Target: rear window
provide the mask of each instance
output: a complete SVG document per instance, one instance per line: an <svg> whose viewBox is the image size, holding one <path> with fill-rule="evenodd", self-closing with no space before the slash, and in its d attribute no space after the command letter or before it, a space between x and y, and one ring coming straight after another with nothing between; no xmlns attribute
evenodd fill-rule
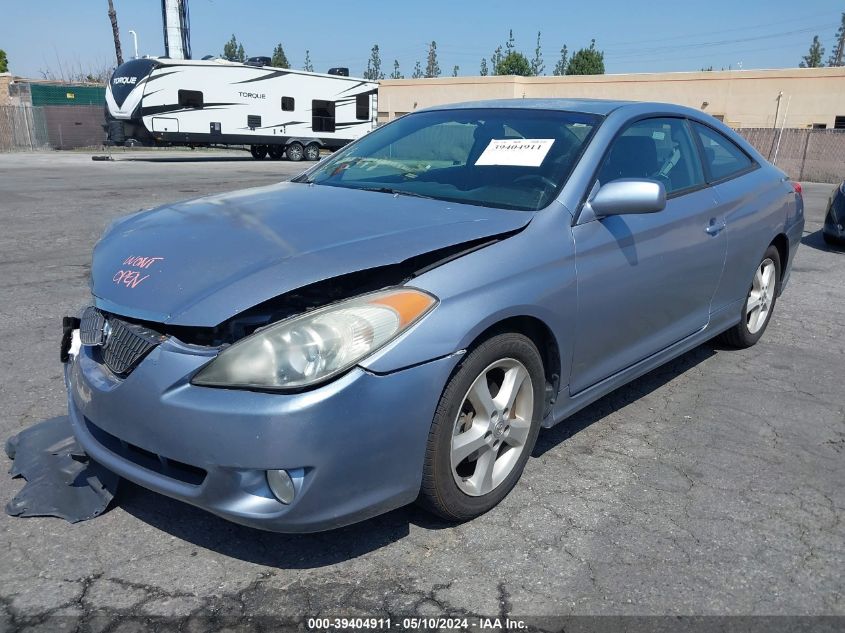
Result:
<svg viewBox="0 0 845 633"><path fill-rule="evenodd" d="M736 144L720 133L706 126L696 123L692 124L701 142L703 153L703 162L709 171L710 181L717 181L726 179L744 172L751 168L754 164L751 158L740 148Z"/></svg>

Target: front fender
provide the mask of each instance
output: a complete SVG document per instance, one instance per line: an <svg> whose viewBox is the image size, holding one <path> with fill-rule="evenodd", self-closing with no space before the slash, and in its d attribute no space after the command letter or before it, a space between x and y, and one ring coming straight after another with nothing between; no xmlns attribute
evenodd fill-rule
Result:
<svg viewBox="0 0 845 633"><path fill-rule="evenodd" d="M572 342L569 334L574 326L577 299L576 290L574 248L567 214L542 212L520 233L436 268L410 281L408 285L428 291L440 299L439 305L416 325L392 343L361 363L362 367L377 373L387 373L465 350L488 328L508 318L527 316L540 320L549 328L557 341L561 360L562 384L568 379Z"/></svg>

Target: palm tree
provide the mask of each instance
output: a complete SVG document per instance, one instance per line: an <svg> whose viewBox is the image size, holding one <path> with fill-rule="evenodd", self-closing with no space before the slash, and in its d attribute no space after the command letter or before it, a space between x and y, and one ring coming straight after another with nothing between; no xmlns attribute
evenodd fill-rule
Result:
<svg viewBox="0 0 845 633"><path fill-rule="evenodd" d="M123 65L123 59L120 40L116 14L113 3L113 0L108 0L108 15L111 23L113 34L116 55L117 61L117 65Z"/></svg>

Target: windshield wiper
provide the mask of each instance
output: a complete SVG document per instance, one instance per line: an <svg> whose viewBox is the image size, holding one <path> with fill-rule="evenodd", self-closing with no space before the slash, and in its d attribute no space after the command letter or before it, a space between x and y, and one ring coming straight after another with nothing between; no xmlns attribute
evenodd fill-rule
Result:
<svg viewBox="0 0 845 633"><path fill-rule="evenodd" d="M354 188L373 192L393 194L397 196L401 195L402 196L414 197L426 199L435 199L434 197L418 193L403 190L399 190L387 187L356 187Z"/></svg>

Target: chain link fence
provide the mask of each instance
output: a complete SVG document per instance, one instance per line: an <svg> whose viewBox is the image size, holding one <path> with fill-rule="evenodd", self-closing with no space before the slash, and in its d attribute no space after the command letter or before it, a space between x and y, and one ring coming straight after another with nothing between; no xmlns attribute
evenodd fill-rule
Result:
<svg viewBox="0 0 845 633"><path fill-rule="evenodd" d="M764 156L784 171L793 179L799 181L838 183L845 179L845 130L800 129L744 128L736 131L745 138Z"/></svg>
<svg viewBox="0 0 845 633"><path fill-rule="evenodd" d="M28 151L48 149L69 149L102 146L106 136L103 129L104 119L103 107L95 105L73 106L50 105L46 106L0 106L0 151Z"/></svg>
<svg viewBox="0 0 845 633"><path fill-rule="evenodd" d="M45 118L42 109L28 106L0 106L0 151L50 149Z"/></svg>

